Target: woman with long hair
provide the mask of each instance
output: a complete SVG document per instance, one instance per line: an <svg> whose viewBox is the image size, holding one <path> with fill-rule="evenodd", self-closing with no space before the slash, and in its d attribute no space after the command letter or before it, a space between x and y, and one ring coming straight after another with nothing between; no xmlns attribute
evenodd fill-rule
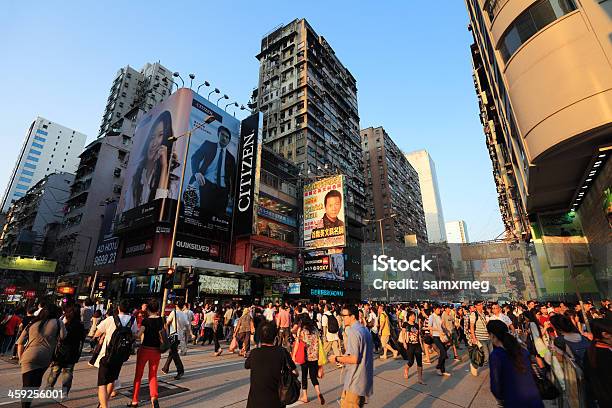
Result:
<svg viewBox="0 0 612 408"><path fill-rule="evenodd" d="M47 388L53 388L61 372L62 375L62 387L63 393L62 397L66 398L72 386L74 367L79 360L82 350L82 346L85 339L85 328L80 317L80 311L77 305L66 305L64 308L64 317L63 322L67 332L66 336L62 341L60 347L56 349L47 379Z"/></svg>
<svg viewBox="0 0 612 408"><path fill-rule="evenodd" d="M137 167L132 179L130 192L126 196L126 202L123 209L130 209L149 202L157 198L163 198L167 196L168 192L169 171L173 144L169 139L173 134L171 113L168 111L162 111L152 124L148 135L143 146Z"/></svg>
<svg viewBox="0 0 612 408"><path fill-rule="evenodd" d="M532 373L531 364L528 351L520 346L516 338L508 332L508 327L503 321L493 320L488 322L486 327L494 348L489 357L490 371L490 385L491 391L500 404L505 407L536 408L543 408L544 406Z"/></svg>
<svg viewBox="0 0 612 408"><path fill-rule="evenodd" d="M19 362L20 362L23 388L38 389L41 385L44 374L51 362L53 354L59 341L66 337L66 329L60 319L61 311L57 306L51 304L40 309L39 313L23 331L17 341ZM27 408L31 406L32 400L23 399L21 406Z"/></svg>
<svg viewBox="0 0 612 408"><path fill-rule="evenodd" d="M132 401L128 406L133 407L138 406L138 401L142 378L145 366L148 362L149 369L148 376L149 383L148 388L153 408L159 408L158 399L158 382L157 378L159 365L161 357L160 342L160 332L164 326L164 320L159 314L160 305L158 299L151 299L147 304L147 312L148 316L143 319L137 338L141 338L141 346L138 350L137 356L133 390Z"/></svg>
<svg viewBox="0 0 612 408"><path fill-rule="evenodd" d="M308 400L307 391L308 377L310 375L310 380L314 387L321 405L325 405L325 400L321 392L319 385L318 378L319 338L318 331L315 323L307 315L303 315L300 326L297 334L296 339L305 342L304 363L300 365L302 376L302 387L303 393L300 400L307 404ZM296 356L293 355L294 362Z"/></svg>

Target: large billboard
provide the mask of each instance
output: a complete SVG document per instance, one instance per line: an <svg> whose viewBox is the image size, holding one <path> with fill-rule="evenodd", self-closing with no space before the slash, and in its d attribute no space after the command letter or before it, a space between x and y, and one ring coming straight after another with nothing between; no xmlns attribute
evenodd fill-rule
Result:
<svg viewBox="0 0 612 408"><path fill-rule="evenodd" d="M183 155L186 142L186 138L182 137L175 141L170 138L182 135L189 130L192 95L192 91L185 89L181 89L170 96L162 103L158 105L142 116L136 127L128 167L125 173L124 184L117 211L119 218L118 229L135 228L157 222L159 217L160 199L165 198L177 200Z"/></svg>
<svg viewBox="0 0 612 408"><path fill-rule="evenodd" d="M165 101L144 115L137 126L122 195L117 212L120 216L119 229L132 229L160 221L174 222L173 212L176 207L182 175L183 190L178 229L181 234L192 235L211 242L226 243L230 242L231 222L236 182L240 121L203 97L184 87L174 93ZM198 245L209 245L205 241ZM170 210L171 216L164 216ZM213 117L214 121L210 122L209 117Z"/></svg>
<svg viewBox="0 0 612 408"><path fill-rule="evenodd" d="M345 211L344 176L339 175L323 179L304 186L304 243L307 248L318 249L345 246L346 242Z"/></svg>
<svg viewBox="0 0 612 408"><path fill-rule="evenodd" d="M263 125L261 113L256 113L243 120L241 124L240 135L241 141L239 155L239 168L235 194L236 200L234 222L234 236L254 234L255 230L254 222L259 192L259 186L261 159L261 129Z"/></svg>
<svg viewBox="0 0 612 408"><path fill-rule="evenodd" d="M184 178L179 230L184 233L218 241L230 242L231 225L237 169L238 147L240 139L240 121L198 94L189 91L193 95L189 120L190 127L194 129L191 138ZM215 121L202 125L209 116L215 117Z"/></svg>

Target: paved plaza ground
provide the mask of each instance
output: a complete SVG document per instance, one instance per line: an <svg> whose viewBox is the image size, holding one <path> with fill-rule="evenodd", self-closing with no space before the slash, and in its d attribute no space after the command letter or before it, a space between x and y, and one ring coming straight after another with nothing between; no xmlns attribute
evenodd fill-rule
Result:
<svg viewBox="0 0 612 408"><path fill-rule="evenodd" d="M385 361L375 358L374 394L366 407L373 408L418 407L462 407L493 408L497 406L495 400L490 392L488 370L483 370L478 377L470 376L466 350L462 350L462 362L447 361L448 371L452 372L452 377L439 377L434 370L435 364L425 366L424 376L425 386L416 383L416 371L413 366L409 380L403 378L403 361L390 359ZM160 407L172 407L241 408L246 406L249 387L249 371L244 368L244 358L237 355L224 354L219 357L212 356L212 346L190 346L187 356L183 357L186 373L181 380L175 382L173 371L168 375L160 374ZM84 355L75 368L73 390L68 398L61 402L34 402L33 407L97 407L96 386L97 370L87 365L88 355ZM17 402L6 397L8 388L20 388L21 382L19 367L4 358L0 363L0 406L18 406ZM341 370L328 363L324 378L320 381L327 407L338 407L338 400L342 389ZM129 403L136 359L134 355L123 367L120 378L122 386L117 397L112 400L111 407L124 407ZM141 394L141 406L150 407L145 369ZM313 389L309 383L309 404L298 402L292 406L302 405L306 407L320 406Z"/></svg>

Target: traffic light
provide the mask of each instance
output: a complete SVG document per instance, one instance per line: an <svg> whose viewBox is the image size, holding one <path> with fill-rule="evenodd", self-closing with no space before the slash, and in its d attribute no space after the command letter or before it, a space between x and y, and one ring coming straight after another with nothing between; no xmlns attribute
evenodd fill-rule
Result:
<svg viewBox="0 0 612 408"><path fill-rule="evenodd" d="M174 284L175 268L173 267L169 267L165 275L165 279L164 288L167 289L173 289Z"/></svg>
<svg viewBox="0 0 612 408"><path fill-rule="evenodd" d="M196 275L192 268L190 267L188 272L186 286L188 287L193 286L196 282Z"/></svg>

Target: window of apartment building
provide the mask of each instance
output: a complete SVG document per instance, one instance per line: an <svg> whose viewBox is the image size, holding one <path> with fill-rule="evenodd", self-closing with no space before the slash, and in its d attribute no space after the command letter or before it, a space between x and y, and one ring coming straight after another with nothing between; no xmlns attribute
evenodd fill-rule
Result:
<svg viewBox="0 0 612 408"><path fill-rule="evenodd" d="M504 62L507 62L521 46L537 33L545 27L563 16L575 10L576 6L573 0L540 0L532 5L515 19L502 36L499 49Z"/></svg>
<svg viewBox="0 0 612 408"><path fill-rule="evenodd" d="M34 169L36 169L36 165L26 162L25 164L24 162L24 167Z"/></svg>
<svg viewBox="0 0 612 408"><path fill-rule="evenodd" d="M27 159L28 160L35 162L38 162L39 160L40 159L32 156L30 156L28 154Z"/></svg>

